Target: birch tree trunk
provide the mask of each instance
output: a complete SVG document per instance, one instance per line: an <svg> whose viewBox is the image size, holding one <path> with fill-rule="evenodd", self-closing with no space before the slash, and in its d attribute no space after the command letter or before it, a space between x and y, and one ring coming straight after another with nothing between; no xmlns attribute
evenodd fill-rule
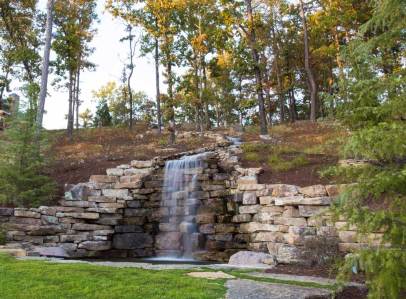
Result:
<svg viewBox="0 0 406 299"><path fill-rule="evenodd" d="M80 65L77 71L76 78L76 85L75 89L76 93L75 93L76 111L76 128L78 131L79 127L79 112L80 102L79 98L80 90Z"/></svg>
<svg viewBox="0 0 406 299"><path fill-rule="evenodd" d="M132 27L133 26L129 25L128 30L129 30L129 34L130 60L130 73L128 77L128 83L127 81L129 94L130 113L129 128L132 129L133 125L133 95L131 85L131 81L134 71L134 63L135 45L133 45Z"/></svg>
<svg viewBox="0 0 406 299"><path fill-rule="evenodd" d="M37 130L36 134L38 139L40 134L42 126L43 121L43 117L45 106L45 102L47 93L47 89L49 69L50 52L52 36L53 12L54 0L48 0L47 7L46 32L46 36L42 66L41 82L39 102L37 113L36 124Z"/></svg>
<svg viewBox="0 0 406 299"><path fill-rule="evenodd" d="M69 84L68 82L69 98L68 100L69 104L68 118L67 131L67 135L70 141L72 141L73 137L73 110L73 87L74 83L73 80L73 76L72 71L69 71Z"/></svg>

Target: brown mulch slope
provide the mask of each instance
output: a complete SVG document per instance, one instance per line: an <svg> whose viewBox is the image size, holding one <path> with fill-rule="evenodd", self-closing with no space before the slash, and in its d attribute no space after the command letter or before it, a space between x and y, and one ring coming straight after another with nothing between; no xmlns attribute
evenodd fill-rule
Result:
<svg viewBox="0 0 406 299"><path fill-rule="evenodd" d="M108 128L88 129L77 131L72 142L67 139L63 131L55 131L50 133L53 140L55 140L50 152L53 158L53 162L49 172L51 176L58 184L59 194L63 194L65 184L74 184L87 181L91 175L104 174L107 168L111 168L121 164L127 164L133 160L148 160L160 155L164 156L169 154L182 152L210 145L213 143L213 140L195 137L179 140L176 145L170 147L167 143L168 139L168 134L159 135L140 123L131 131L125 128Z"/></svg>
<svg viewBox="0 0 406 299"><path fill-rule="evenodd" d="M328 167L336 165L339 158L338 153L340 143L343 142L346 132L336 124L326 122L316 123L312 123L308 121L299 121L291 124L286 124L272 127L269 131L270 136L272 137L272 141L263 141L258 138L258 134L253 131L244 133L243 140L248 143L267 143L271 146L290 149L292 153L283 154L282 157L287 160L293 159L298 156L303 156L307 160L307 164L285 171L274 170L270 164L266 160L268 153L263 153L261 161L250 161L246 159L241 154L242 167L261 167L265 170L259 177L259 182L270 184L281 183L302 186L307 186L317 184L326 184L330 183L329 179L321 177L318 172Z"/></svg>

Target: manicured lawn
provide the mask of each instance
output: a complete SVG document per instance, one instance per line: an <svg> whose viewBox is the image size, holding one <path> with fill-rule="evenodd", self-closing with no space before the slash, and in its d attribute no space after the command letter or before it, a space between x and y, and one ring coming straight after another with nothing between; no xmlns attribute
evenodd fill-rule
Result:
<svg viewBox="0 0 406 299"><path fill-rule="evenodd" d="M160 298L223 298L226 291L223 280L212 281L204 279L197 279L186 276L187 271L172 270L162 271L122 268L114 268L81 264L55 264L38 261L19 261L12 258L0 255L0 299L37 298L73 298L77 299L88 298L96 299L109 298L140 298L145 299Z"/></svg>

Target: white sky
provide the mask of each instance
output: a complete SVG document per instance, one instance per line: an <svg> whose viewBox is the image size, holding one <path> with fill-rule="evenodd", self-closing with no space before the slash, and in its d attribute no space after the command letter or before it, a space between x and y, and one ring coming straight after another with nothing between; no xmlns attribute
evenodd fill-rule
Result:
<svg viewBox="0 0 406 299"><path fill-rule="evenodd" d="M88 108L94 111L96 104L92 98L92 90L95 90L109 81L118 81L121 77L124 61L127 56L126 45L119 42L119 39L124 36L124 24L119 20L113 18L108 12L104 12L104 0L98 0L98 13L100 21L96 26L98 31L91 45L95 48L95 52L91 56L89 60L97 65L96 71L92 72L87 71L81 74L81 99L83 103L80 109L82 111ZM59 129L66 128L66 123L65 116L68 110L68 95L67 90L57 90L49 84L48 89L49 95L46 100L45 109L47 113L44 117L44 127L48 129ZM144 91L150 98L155 99L155 78L153 56L143 58L137 57L135 61L136 66L132 82L133 88L137 91ZM39 0L39 7L44 10L46 6L46 0ZM49 83L51 83L53 79L51 75ZM136 56L140 56L137 52Z"/></svg>

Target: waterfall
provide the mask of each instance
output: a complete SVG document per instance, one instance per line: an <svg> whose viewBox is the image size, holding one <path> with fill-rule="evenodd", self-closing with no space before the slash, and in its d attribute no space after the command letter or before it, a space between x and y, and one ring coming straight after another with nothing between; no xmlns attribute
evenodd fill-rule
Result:
<svg viewBox="0 0 406 299"><path fill-rule="evenodd" d="M165 165L164 181L161 206L165 207L169 207L169 213L167 221L169 225L173 225L175 233L179 233L180 239L178 249L179 252L178 257L189 258L193 258L193 251L196 250L196 238L198 238L196 219L196 211L199 205L198 195L201 190L198 178L199 174L203 174L206 164L204 160L206 153L189 156L185 156L180 159L167 161Z"/></svg>
<svg viewBox="0 0 406 299"><path fill-rule="evenodd" d="M242 143L241 138L237 137L235 137L227 136L226 139L231 142L233 146L240 146Z"/></svg>

